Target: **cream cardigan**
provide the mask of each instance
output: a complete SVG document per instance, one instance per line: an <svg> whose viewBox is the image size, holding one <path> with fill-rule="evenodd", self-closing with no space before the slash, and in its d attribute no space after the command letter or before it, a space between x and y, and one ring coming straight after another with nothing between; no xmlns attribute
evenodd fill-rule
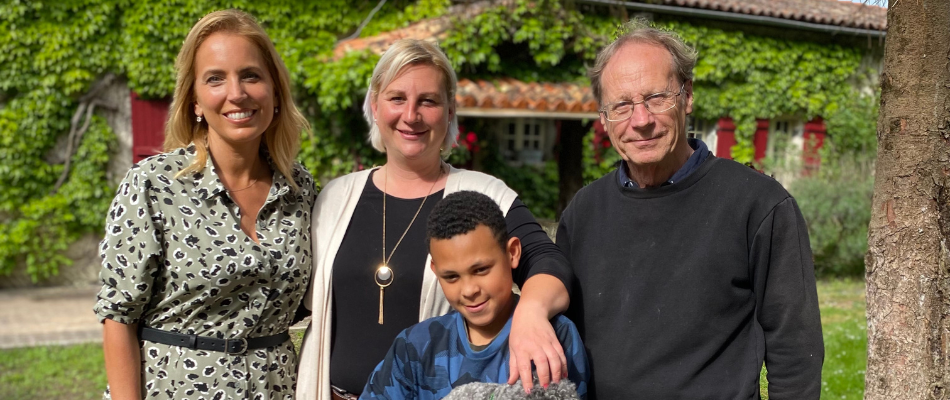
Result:
<svg viewBox="0 0 950 400"><path fill-rule="evenodd" d="M317 198L312 215L313 270L312 283L304 302L312 310L312 319L304 337L298 367L296 394L297 400L331 400L329 379L331 324L331 291L332 267L358 201L368 179L371 170L364 170L338 178L328 183ZM486 174L451 167L446 183L444 195L463 190L476 191L487 195L496 201L505 215L518 195L503 182ZM446 314L451 308L445 298L435 276L428 267L431 258L427 257L422 287L419 315L419 321Z"/></svg>

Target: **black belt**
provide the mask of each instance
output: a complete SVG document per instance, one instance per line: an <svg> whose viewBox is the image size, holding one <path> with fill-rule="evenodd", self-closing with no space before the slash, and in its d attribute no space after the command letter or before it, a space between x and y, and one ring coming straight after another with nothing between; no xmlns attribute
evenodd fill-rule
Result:
<svg viewBox="0 0 950 400"><path fill-rule="evenodd" d="M289 333L285 332L275 335L252 338L221 339L203 336L185 334L165 331L152 328L142 327L139 331L139 339L197 350L205 350L222 352L233 355L242 355L248 350L277 346L290 339Z"/></svg>

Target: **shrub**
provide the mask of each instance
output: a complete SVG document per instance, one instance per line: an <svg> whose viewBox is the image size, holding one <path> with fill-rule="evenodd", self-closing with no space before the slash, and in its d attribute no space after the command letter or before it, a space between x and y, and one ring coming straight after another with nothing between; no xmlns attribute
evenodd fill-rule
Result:
<svg viewBox="0 0 950 400"><path fill-rule="evenodd" d="M545 219L554 220L559 193L559 184L557 163L553 161L548 161L540 165L525 165L515 166L501 159L500 154L496 151L484 160L484 171L504 181L509 187L517 192L519 197L537 219Z"/></svg>
<svg viewBox="0 0 950 400"><path fill-rule="evenodd" d="M837 156L824 151L822 164L819 170L810 176L801 177L788 184L789 192L796 198L806 221L815 263L816 275L820 277L859 277L864 275L864 258L867 251L867 234L871 213L871 203L873 191L873 154L849 153Z"/></svg>

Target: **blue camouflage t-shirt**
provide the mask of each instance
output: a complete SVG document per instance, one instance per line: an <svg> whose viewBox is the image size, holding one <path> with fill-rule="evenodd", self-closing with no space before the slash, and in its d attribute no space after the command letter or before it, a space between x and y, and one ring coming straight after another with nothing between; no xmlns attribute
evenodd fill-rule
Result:
<svg viewBox="0 0 950 400"><path fill-rule="evenodd" d="M463 317L455 310L448 314L423 321L404 330L397 336L383 361L378 364L368 380L360 399L442 399L456 387L473 382L502 383L507 381L509 374L509 358L508 339L511 323L511 316L496 338L483 350L475 351L470 347ZM586 352L575 325L566 317L560 315L551 320L556 334L567 358L568 378L576 384L578 393L584 399L586 395L589 372Z"/></svg>

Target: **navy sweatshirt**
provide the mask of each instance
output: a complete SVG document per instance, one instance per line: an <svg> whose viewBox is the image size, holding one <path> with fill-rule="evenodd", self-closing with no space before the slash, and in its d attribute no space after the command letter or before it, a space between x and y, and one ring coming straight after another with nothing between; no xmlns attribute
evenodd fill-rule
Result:
<svg viewBox="0 0 950 400"><path fill-rule="evenodd" d="M759 373L764 361L767 366L770 399L818 399L821 387L820 373L824 354L812 258L806 226L795 200L775 180L732 161L709 156L698 169L679 182L656 189L621 188L615 170L579 191L563 214L555 241L570 261L575 275L568 317L575 322L589 353L592 378L589 389L590 399L759 399Z"/></svg>

